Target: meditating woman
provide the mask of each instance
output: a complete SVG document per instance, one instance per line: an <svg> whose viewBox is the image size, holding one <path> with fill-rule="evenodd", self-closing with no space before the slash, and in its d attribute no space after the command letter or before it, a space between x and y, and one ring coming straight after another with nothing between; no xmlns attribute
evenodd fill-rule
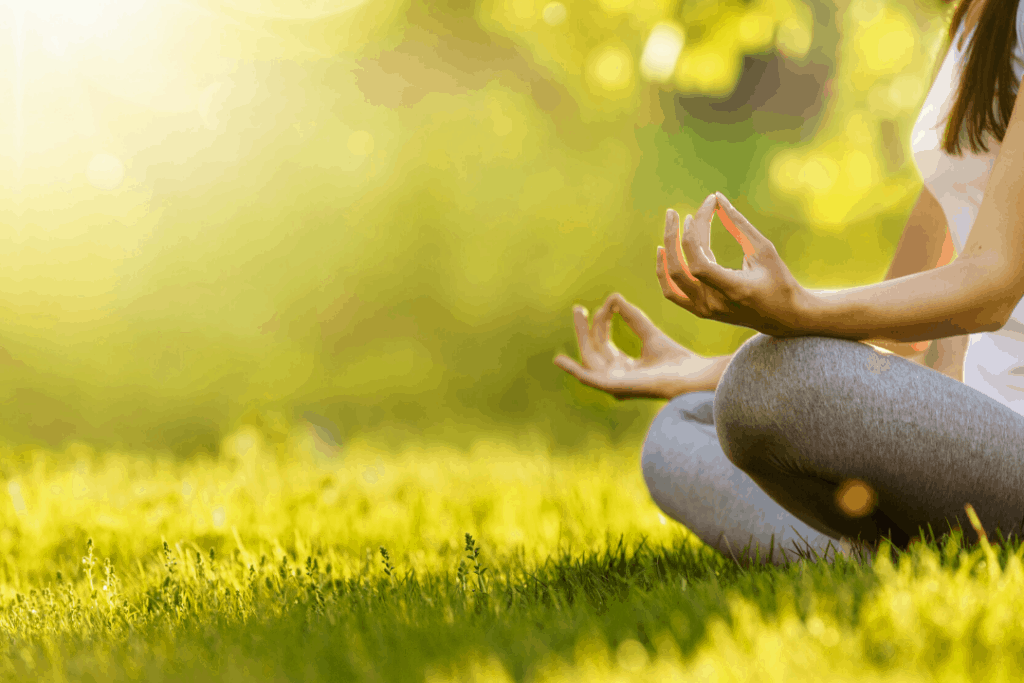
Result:
<svg viewBox="0 0 1024 683"><path fill-rule="evenodd" d="M681 228L678 214L668 210L663 247L658 247L657 272L664 296L697 317L745 326L759 331L730 356L704 358L675 343L621 295L612 295L589 322L585 309L573 309L582 363L559 355L555 363L584 383L620 397L641 396L671 399L655 419L643 446L642 471L655 504L710 545L738 561L786 562L798 554L827 554L858 541L870 547L885 536L901 548L921 534L939 536L957 525L976 540L964 506L971 505L989 536L1024 533L1024 303L1024 95L1018 93L1024 66L1024 5L1015 0L964 0L954 13L949 45L912 133L911 145L924 185L884 282L836 291L807 290L795 280L773 246L720 194L710 195ZM710 247L710 223L715 212L744 249L742 271L718 266ZM620 314L644 342L640 359L622 354L610 340L611 315ZM917 341L937 340L942 371L922 365ZM938 263L947 226L959 256L949 264Z"/></svg>

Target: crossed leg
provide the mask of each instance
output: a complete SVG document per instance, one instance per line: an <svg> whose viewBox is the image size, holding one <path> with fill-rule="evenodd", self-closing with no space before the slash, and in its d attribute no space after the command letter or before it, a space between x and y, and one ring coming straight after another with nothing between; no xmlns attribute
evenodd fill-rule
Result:
<svg viewBox="0 0 1024 683"><path fill-rule="evenodd" d="M683 395L670 402L655 419L644 445L642 466L653 500L667 513L723 553L744 562L773 546L791 552L771 557L777 563L792 558L792 551L811 550L823 554L846 538L872 544L887 536L899 547L928 527L938 535L959 524L974 538L964 512L964 503L972 503L988 533L1021 534L1024 527L1024 416L960 382L894 355L884 355L863 343L826 337L776 338L758 334L743 344L730 363L714 394L703 392ZM862 511L844 504L843 495L855 481L872 500Z"/></svg>

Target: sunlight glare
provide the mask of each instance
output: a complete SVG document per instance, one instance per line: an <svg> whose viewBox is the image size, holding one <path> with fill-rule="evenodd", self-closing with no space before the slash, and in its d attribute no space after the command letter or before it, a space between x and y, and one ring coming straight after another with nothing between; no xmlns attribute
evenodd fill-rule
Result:
<svg viewBox="0 0 1024 683"><path fill-rule="evenodd" d="M117 157L107 153L100 153L93 156L88 165L86 173L89 183L98 189L105 190L115 190L122 184L125 174L125 168L123 164Z"/></svg>
<svg viewBox="0 0 1024 683"><path fill-rule="evenodd" d="M320 19L336 15L356 8L364 4L367 0L306 0L302 2L296 2L292 0L223 0L224 5L252 15L273 19L300 20Z"/></svg>

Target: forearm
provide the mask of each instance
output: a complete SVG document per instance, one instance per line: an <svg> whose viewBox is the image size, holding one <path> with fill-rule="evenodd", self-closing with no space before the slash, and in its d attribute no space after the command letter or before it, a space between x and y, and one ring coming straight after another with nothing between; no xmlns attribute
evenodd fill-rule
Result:
<svg viewBox="0 0 1024 683"><path fill-rule="evenodd" d="M960 258L952 263L938 268L869 285L841 290L819 291L804 290L797 295L802 299L798 304L799 318L793 330L793 336L816 335L862 340L881 339L902 342L914 342L996 330L1002 326L1007 302L1007 292L996 285L996 266L981 258L970 259Z"/></svg>
<svg viewBox="0 0 1024 683"><path fill-rule="evenodd" d="M995 264L978 258L968 262L961 258L953 261L954 251L944 212L938 201L927 188L923 187L908 219L883 283L844 290L821 290L809 293L811 333L850 338L878 345L906 357L920 353L910 343L998 329L1006 303L1006 296L997 296Z"/></svg>

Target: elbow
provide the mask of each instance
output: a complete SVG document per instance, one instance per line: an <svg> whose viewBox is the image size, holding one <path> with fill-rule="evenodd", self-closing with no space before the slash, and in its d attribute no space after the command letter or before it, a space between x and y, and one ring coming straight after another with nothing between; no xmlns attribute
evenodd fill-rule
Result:
<svg viewBox="0 0 1024 683"><path fill-rule="evenodd" d="M979 326L971 333L992 332L998 331L1000 329L1008 322L1004 319L999 318L990 322L987 322Z"/></svg>
<svg viewBox="0 0 1024 683"><path fill-rule="evenodd" d="M977 331L982 332L993 332L998 330L1005 326L1009 320L1021 297L1016 297L1011 300L1005 299L998 301L978 315L977 319L980 324Z"/></svg>
<svg viewBox="0 0 1024 683"><path fill-rule="evenodd" d="M1002 295L992 302L990 309L989 322L993 327L989 331L995 331L1006 325L1020 302L1024 291L1024 281L1019 277L1014 277L1009 285L999 288Z"/></svg>
<svg viewBox="0 0 1024 683"><path fill-rule="evenodd" d="M969 281L973 280L976 286L981 285L981 289L974 289L975 301L981 304L976 309L976 314L968 327L973 328L972 332L994 332L1005 326L1024 293L1024 270L1017 268L1010 268L1003 262L994 263L990 260L986 262L978 258L970 260L963 259L962 267L967 268L965 272Z"/></svg>

